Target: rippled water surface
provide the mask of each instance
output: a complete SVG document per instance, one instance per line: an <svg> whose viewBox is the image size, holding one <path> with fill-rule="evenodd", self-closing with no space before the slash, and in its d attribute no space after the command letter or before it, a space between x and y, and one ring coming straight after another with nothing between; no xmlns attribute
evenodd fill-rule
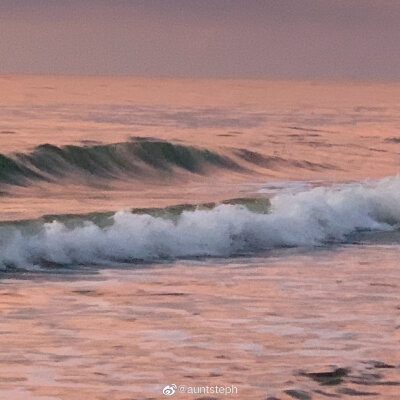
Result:
<svg viewBox="0 0 400 400"><path fill-rule="evenodd" d="M0 283L0 397L15 399L159 399L166 384L199 387L217 385L238 387L237 399L347 398L399 399L400 393L400 275L399 268L400 179L397 175L400 144L400 85L387 83L293 82L86 77L4 76L0 78ZM172 398L220 399L229 397L206 393L195 395L175 393Z"/></svg>

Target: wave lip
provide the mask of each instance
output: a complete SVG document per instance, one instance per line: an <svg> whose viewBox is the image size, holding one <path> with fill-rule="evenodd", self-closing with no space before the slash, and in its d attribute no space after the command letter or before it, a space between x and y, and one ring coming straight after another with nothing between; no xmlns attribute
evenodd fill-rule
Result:
<svg viewBox="0 0 400 400"><path fill-rule="evenodd" d="M183 210L177 218L172 218L121 211L114 214L107 225L101 226L87 220L76 227L57 221L42 224L39 228L24 229L15 225L0 227L0 263L1 267L29 268L39 265L61 264L65 265L94 264L105 265L116 262L155 261L165 259L180 259L196 257L229 257L244 254L255 254L260 251L281 247L302 246L319 246L331 243L344 243L357 231L392 231L398 228L400 221L400 176L377 181L321 187L298 193L277 195L271 199L271 206L267 213L253 211L241 204L222 204L210 209Z"/></svg>

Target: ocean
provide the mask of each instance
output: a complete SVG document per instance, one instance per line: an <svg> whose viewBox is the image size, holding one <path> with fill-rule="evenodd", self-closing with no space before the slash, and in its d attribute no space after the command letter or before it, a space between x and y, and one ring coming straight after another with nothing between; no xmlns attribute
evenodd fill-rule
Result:
<svg viewBox="0 0 400 400"><path fill-rule="evenodd" d="M0 84L0 395L9 399L95 399L120 400L173 398L182 399L292 399L357 398L399 399L400 395L400 174L400 84L387 82L293 81L3 75Z"/></svg>

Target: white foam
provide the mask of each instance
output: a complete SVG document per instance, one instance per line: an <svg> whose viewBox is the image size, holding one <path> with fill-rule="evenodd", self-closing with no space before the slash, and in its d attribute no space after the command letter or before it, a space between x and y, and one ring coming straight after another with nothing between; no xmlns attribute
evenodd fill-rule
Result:
<svg viewBox="0 0 400 400"><path fill-rule="evenodd" d="M210 256L227 257L244 252L249 253L281 246L308 246L324 244L328 241L342 241L349 234L357 230L392 230L400 221L400 176L375 181L310 189L300 193L275 195L271 201L272 205L270 214L254 214L241 205L221 205L211 210L185 211L176 222L147 215L137 215L122 211L114 214L112 225L103 229L90 222L74 229L69 229L60 222L45 223L40 232L24 234L16 228L0 228L0 266L12 265L25 268L44 261L65 264L105 264L112 261L125 261L137 259L154 260L165 258L181 258L197 256Z"/></svg>

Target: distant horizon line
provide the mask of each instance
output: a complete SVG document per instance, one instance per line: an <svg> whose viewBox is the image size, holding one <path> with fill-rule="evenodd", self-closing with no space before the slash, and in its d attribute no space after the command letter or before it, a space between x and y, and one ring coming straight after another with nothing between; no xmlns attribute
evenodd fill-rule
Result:
<svg viewBox="0 0 400 400"><path fill-rule="evenodd" d="M0 77L34 77L87 78L126 78L149 79L162 79L185 80L230 80L253 81L278 81L311 82L349 82L368 83L372 82L379 83L400 83L400 78L378 78L356 77L325 77L321 76L311 77L292 77L260 76L228 76L196 75L192 76L186 75L163 75L123 74L93 73L89 74L81 73L60 73L32 72L0 72Z"/></svg>

